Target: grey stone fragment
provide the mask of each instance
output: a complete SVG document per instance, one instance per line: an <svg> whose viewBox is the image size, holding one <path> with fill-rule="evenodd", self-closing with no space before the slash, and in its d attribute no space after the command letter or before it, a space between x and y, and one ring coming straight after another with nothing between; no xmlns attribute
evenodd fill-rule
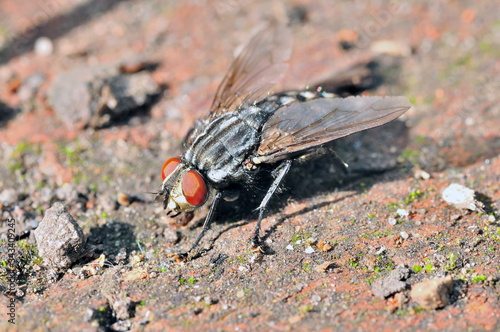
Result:
<svg viewBox="0 0 500 332"><path fill-rule="evenodd" d="M163 235L166 241L171 244L176 244L180 239L180 233L177 231L168 227L164 229Z"/></svg>
<svg viewBox="0 0 500 332"><path fill-rule="evenodd" d="M59 118L63 120L69 127L80 127L84 126L99 127L110 124L113 120L122 119L139 108L148 104L162 91L148 72L140 72L132 74L120 74L116 66L100 66L76 68L70 71L57 75L49 88L48 99Z"/></svg>
<svg viewBox="0 0 500 332"><path fill-rule="evenodd" d="M69 267L80 257L84 250L86 240L83 231L74 218L68 212L62 203L55 203L51 208L47 210L42 221L34 232L38 247L40 256L44 259L45 263L51 266L64 269Z"/></svg>
<svg viewBox="0 0 500 332"><path fill-rule="evenodd" d="M89 66L75 68L69 71L58 74L54 79L48 90L48 100L57 115L68 127L81 126L87 125L92 118L94 112L98 107L99 98L103 80L107 77L118 72L111 67L99 65L100 66L87 67Z"/></svg>
<svg viewBox="0 0 500 332"><path fill-rule="evenodd" d="M17 92L18 96L21 101L26 102L35 97L36 93L37 93L39 88L44 82L46 78L44 74L40 73L36 73L27 77L19 88Z"/></svg>
<svg viewBox="0 0 500 332"><path fill-rule="evenodd" d="M11 188L3 190L0 194L0 203L7 204L14 204L16 203L18 198L18 194L16 190Z"/></svg>
<svg viewBox="0 0 500 332"><path fill-rule="evenodd" d="M384 299L392 295L405 289L406 287L406 283L402 281L408 278L410 274L410 270L406 268L398 268L391 273L388 277L376 280L372 285L372 290L374 295L382 299Z"/></svg>

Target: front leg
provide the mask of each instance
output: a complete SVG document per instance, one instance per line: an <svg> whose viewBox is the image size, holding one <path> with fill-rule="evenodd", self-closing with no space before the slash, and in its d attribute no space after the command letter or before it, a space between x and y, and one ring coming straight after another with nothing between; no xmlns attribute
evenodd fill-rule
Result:
<svg viewBox="0 0 500 332"><path fill-rule="evenodd" d="M209 228L214 216L217 205L220 200L222 196L222 192L218 191L216 194L214 199L212 203L208 214L204 222L202 232L201 232L191 248L187 253L188 254L197 246L206 233Z"/></svg>
<svg viewBox="0 0 500 332"><path fill-rule="evenodd" d="M285 160L278 168L278 174L270 187L267 192L264 198L258 208L259 212L259 215L255 231L252 239L252 243L254 248L255 249L259 248L259 237L261 222L262 221L264 212L270 199L277 189L281 183L283 179L288 172L291 166L292 160Z"/></svg>

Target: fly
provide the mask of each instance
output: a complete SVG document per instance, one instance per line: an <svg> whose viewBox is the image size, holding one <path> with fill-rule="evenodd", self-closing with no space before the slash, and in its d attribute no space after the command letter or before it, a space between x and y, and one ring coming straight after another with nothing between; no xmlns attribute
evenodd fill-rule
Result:
<svg viewBox="0 0 500 332"><path fill-rule="evenodd" d="M309 153L327 142L367 129L382 125L397 118L412 106L405 97L354 97L340 98L333 94L320 91L287 92L275 94L268 93L281 78L288 67L286 62L290 58L292 41L290 31L283 25L273 23L254 36L234 61L218 89L209 113L204 117L195 121L185 138L183 145L184 151L181 156L169 159L165 162L161 171L163 182L157 196L162 198L167 215L175 216L182 212L191 212L211 201L210 209L200 233L188 253L196 247L209 228L220 199L230 200L233 193L230 187L235 184L247 182L258 172L265 168L273 167L275 178L258 208L259 213L255 230L252 237L253 248L259 248L260 225L269 201L289 171L295 159Z"/></svg>

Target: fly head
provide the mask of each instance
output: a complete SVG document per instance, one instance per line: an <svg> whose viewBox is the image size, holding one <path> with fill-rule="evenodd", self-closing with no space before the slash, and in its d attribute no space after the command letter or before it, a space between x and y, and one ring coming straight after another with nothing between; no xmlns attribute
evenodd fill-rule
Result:
<svg viewBox="0 0 500 332"><path fill-rule="evenodd" d="M156 195L163 198L164 209L167 210L167 215L174 217L183 212L191 212L204 204L208 197L208 189L205 181L199 172L189 166L178 158L169 158L164 164L162 168L162 177L163 181L161 191Z"/></svg>

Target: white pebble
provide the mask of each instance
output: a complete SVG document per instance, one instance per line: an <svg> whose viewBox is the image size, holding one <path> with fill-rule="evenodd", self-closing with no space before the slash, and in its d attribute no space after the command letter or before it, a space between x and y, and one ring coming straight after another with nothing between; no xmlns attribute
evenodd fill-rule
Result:
<svg viewBox="0 0 500 332"><path fill-rule="evenodd" d="M311 302L316 304L320 302L321 301L321 297L318 295L316 294L311 297Z"/></svg>
<svg viewBox="0 0 500 332"><path fill-rule="evenodd" d="M51 40L47 37L39 37L35 42L34 46L34 50L37 55L44 56L48 56L52 54L53 52L53 44Z"/></svg>
<svg viewBox="0 0 500 332"><path fill-rule="evenodd" d="M385 245L381 247L376 253L376 255L378 255L384 252L385 250L386 252L386 248Z"/></svg>
<svg viewBox="0 0 500 332"><path fill-rule="evenodd" d="M449 204L454 206L460 209L464 209L475 210L476 208L474 197L474 190L468 188L459 184L451 184L443 191L442 196L445 201Z"/></svg>
<svg viewBox="0 0 500 332"><path fill-rule="evenodd" d="M414 176L417 180L418 179L428 180L430 178L430 174L428 172L421 170L417 170L414 172Z"/></svg>
<svg viewBox="0 0 500 332"><path fill-rule="evenodd" d="M399 209L396 211L397 215L399 215L401 217L407 217L409 216L409 212L403 209Z"/></svg>
<svg viewBox="0 0 500 332"><path fill-rule="evenodd" d="M390 217L388 220L389 224L393 226L396 225L397 221L395 218Z"/></svg>
<svg viewBox="0 0 500 332"><path fill-rule="evenodd" d="M314 249L310 246L309 246L305 249L305 253L309 254L314 252Z"/></svg>
<svg viewBox="0 0 500 332"><path fill-rule="evenodd" d="M293 252L294 248L292 245L289 245L285 248L288 250L292 250Z"/></svg>
<svg viewBox="0 0 500 332"><path fill-rule="evenodd" d="M401 237L406 240L407 239L409 238L409 234L407 232L403 231L401 232L400 233Z"/></svg>

